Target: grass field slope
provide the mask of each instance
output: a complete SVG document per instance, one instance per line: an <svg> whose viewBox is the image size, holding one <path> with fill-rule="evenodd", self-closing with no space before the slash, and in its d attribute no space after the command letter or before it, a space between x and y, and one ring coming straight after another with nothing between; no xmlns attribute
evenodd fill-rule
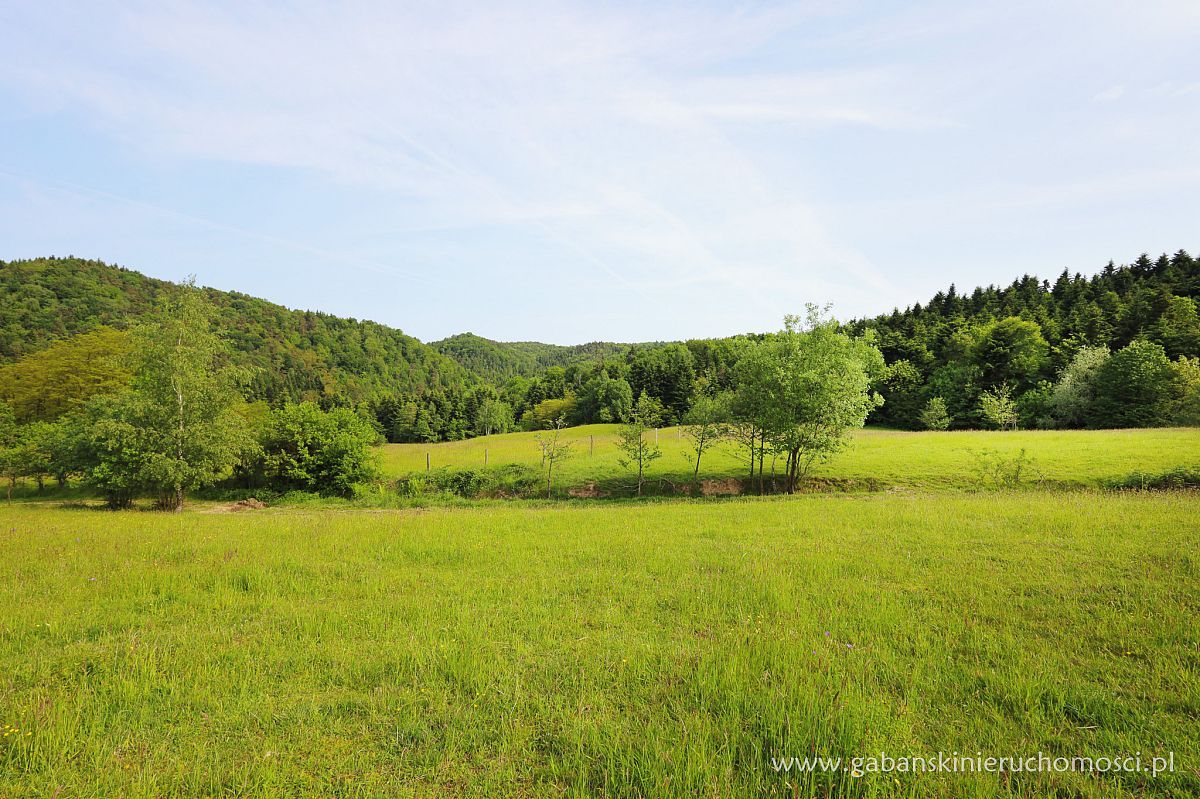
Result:
<svg viewBox="0 0 1200 799"><path fill-rule="evenodd" d="M895 486L926 489L980 487L978 469L996 456L1012 458L1023 450L1030 461L1024 481L1094 487L1137 471L1153 473L1200 464L1200 427L1088 431L994 431L912 432L869 429L856 432L850 446L814 472L819 484L832 481L845 487L882 488ZM477 468L489 466L516 463L540 467L540 452L533 433L513 433L438 444L394 444L383 447L383 467L389 475L398 476L426 469L426 455L431 468ZM564 439L572 442L572 457L564 463L558 485L563 489L591 482L619 494L630 481L629 472L620 465L616 425L589 425L563 430ZM695 459L688 440L680 428L665 428L656 434L664 456L650 466L651 479L691 480ZM725 446L703 456L701 478L741 477L749 472L742 451ZM764 469L769 478L771 464L768 459Z"/></svg>
<svg viewBox="0 0 1200 799"><path fill-rule="evenodd" d="M655 796L1070 797L1194 796L1200 794L1199 520L1192 494L1049 492L830 496L615 505L569 504L369 513L273 510L247 515L110 513L15 504L0 509L0 796L651 797ZM772 757L932 756L940 751L1001 756L1170 756L1177 770L1168 774L878 774L778 772Z"/></svg>

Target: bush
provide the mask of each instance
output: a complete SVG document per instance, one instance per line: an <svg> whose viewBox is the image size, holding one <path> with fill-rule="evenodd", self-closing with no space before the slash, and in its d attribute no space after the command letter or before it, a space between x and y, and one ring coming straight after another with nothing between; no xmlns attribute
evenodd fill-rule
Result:
<svg viewBox="0 0 1200 799"><path fill-rule="evenodd" d="M1007 430L1015 429L1018 421L1017 407L1008 386L1003 386L993 391L986 391L981 394L979 402L979 412L986 425L992 429Z"/></svg>
<svg viewBox="0 0 1200 799"><path fill-rule="evenodd" d="M942 431L947 430L952 422L948 413L945 400L940 397L932 397L920 414L920 421L927 430Z"/></svg>
<svg viewBox="0 0 1200 799"><path fill-rule="evenodd" d="M1109 484L1110 488L1123 489L1162 490L1200 488L1200 467L1178 467L1169 471L1157 474L1151 473L1135 472Z"/></svg>
<svg viewBox="0 0 1200 799"><path fill-rule="evenodd" d="M1043 479L1041 473L1037 470L1035 461L1023 447L1017 454L1008 455L992 450L983 450L972 452L974 463L974 471L980 484L987 486L1000 486L1011 487L1019 485L1030 477L1039 482Z"/></svg>
<svg viewBox="0 0 1200 799"><path fill-rule="evenodd" d="M416 472L398 480L395 485L398 494L405 497L426 497L440 494L471 499L531 496L540 492L542 485L542 474L532 467L516 464L475 469L461 469L443 468L425 472Z"/></svg>
<svg viewBox="0 0 1200 799"><path fill-rule="evenodd" d="M1123 428L1163 426L1171 421L1173 396L1176 386L1176 378L1170 362L1161 346L1144 340L1136 340L1124 348L1112 354L1097 370L1095 377L1095 398L1086 415L1087 426L1094 428Z"/></svg>
<svg viewBox="0 0 1200 799"><path fill-rule="evenodd" d="M371 449L379 436L371 424L348 409L323 410L314 404L306 403L287 405L269 414L261 437L262 451L260 468L263 477L270 486L282 489L293 489L352 497L356 484L371 481L376 475L375 455Z"/></svg>

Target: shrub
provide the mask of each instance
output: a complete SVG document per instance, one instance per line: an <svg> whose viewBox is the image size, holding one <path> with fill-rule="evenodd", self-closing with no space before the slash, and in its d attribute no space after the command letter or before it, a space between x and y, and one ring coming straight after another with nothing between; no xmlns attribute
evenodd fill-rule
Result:
<svg viewBox="0 0 1200 799"><path fill-rule="evenodd" d="M1095 378L1095 398L1088 411L1086 421L1090 428L1120 428L1161 426L1171 421L1173 396L1176 389L1176 378L1169 359L1160 345L1142 340L1136 340L1124 348L1114 353L1098 368Z"/></svg>
<svg viewBox="0 0 1200 799"><path fill-rule="evenodd" d="M1134 472L1121 479L1111 482L1108 486L1118 489L1163 490L1178 489L1189 489L1200 488L1200 467L1179 467L1162 473L1152 473Z"/></svg>
<svg viewBox="0 0 1200 799"><path fill-rule="evenodd" d="M539 491L543 481L538 470L528 466L515 464L475 469L461 469L443 468L425 472L416 472L396 481L395 488L398 494L405 497L427 497L441 494L471 499L531 496Z"/></svg>
<svg viewBox="0 0 1200 799"><path fill-rule="evenodd" d="M375 456L371 448L379 436L371 424L348 409L321 410L315 403L285 405L268 416L262 436L261 470L268 484L278 488L290 488L351 497L355 485L373 479L376 475Z"/></svg>
<svg viewBox="0 0 1200 799"><path fill-rule="evenodd" d="M920 414L920 421L927 430L943 431L948 429L951 423L951 419L948 413L945 400L940 397L932 397Z"/></svg>
<svg viewBox="0 0 1200 799"><path fill-rule="evenodd" d="M1018 416L1016 404L1012 398L1010 389L1005 385L995 390L982 392L979 402L979 412L985 423L993 429L1006 430L1015 429L1018 421Z"/></svg>
<svg viewBox="0 0 1200 799"><path fill-rule="evenodd" d="M1008 455L992 450L983 450L972 452L974 471L980 484L987 486L1003 486L1010 487L1019 485L1031 477L1036 481L1042 481L1042 474L1037 470L1035 460L1027 454L1026 448L1013 455Z"/></svg>

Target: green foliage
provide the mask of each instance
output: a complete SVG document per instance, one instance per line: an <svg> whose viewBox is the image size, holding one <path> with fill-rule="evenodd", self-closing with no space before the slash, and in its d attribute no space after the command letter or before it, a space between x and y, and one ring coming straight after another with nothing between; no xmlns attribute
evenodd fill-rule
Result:
<svg viewBox="0 0 1200 799"><path fill-rule="evenodd" d="M51 421L80 406L93 396L116 392L126 387L131 376L127 363L131 344L128 333L101 327L57 342L14 363L0 366L0 398L10 404L18 421Z"/></svg>
<svg viewBox="0 0 1200 799"><path fill-rule="evenodd" d="M1128 267L1110 264L1092 278L1064 271L1054 283L1025 276L1004 287L991 286L960 295L953 286L927 303L848 325L853 333L873 329L888 365L896 370L878 385L887 402L871 416L874 422L909 428L920 427L920 410L930 397L942 396L956 427L976 426L979 396L982 390L1009 384L1017 400L1053 373L1062 371L1083 348L1120 349L1141 336L1163 344L1170 358L1200 356L1195 302L1200 295L1200 262L1184 251L1152 261L1144 256ZM1085 396L1056 397L1054 422L1066 426L1084 426L1080 405L1091 401Z"/></svg>
<svg viewBox="0 0 1200 799"><path fill-rule="evenodd" d="M798 317L786 317L784 330L751 349L739 363L739 408L764 432L766 441L787 457L785 476L789 494L815 463L824 460L845 446L849 430L861 427L870 411L882 402L882 398L871 390L872 380L884 371L883 357L869 340L853 338L838 330L836 324L823 316L821 309L810 305L803 328Z"/></svg>
<svg viewBox="0 0 1200 799"><path fill-rule="evenodd" d="M1053 429L1056 425L1054 395L1054 384L1046 380L1041 380L1038 384L1016 398L1015 404L1018 420L1018 426L1027 429Z"/></svg>
<svg viewBox="0 0 1200 799"><path fill-rule="evenodd" d="M521 419L522 427L526 430L538 430L550 428L571 417L575 407L575 400L573 394L563 398L543 400L525 412Z"/></svg>
<svg viewBox="0 0 1200 799"><path fill-rule="evenodd" d="M1107 486L1118 489L1163 490L1200 489L1200 467L1194 466L1181 466L1162 472L1148 472L1138 471L1116 480L1109 481Z"/></svg>
<svg viewBox="0 0 1200 799"><path fill-rule="evenodd" d="M213 307L212 322L229 343L234 363L252 369L245 391L248 400L265 400L274 406L306 400L329 404L358 404L394 394L420 394L467 386L473 378L457 363L415 339L383 325L307 311L296 311L239 293L202 290ZM133 328L154 314L159 301L176 290L173 284L100 262L71 258L50 258L0 263L0 360L9 362L48 348L51 344L105 325L122 330Z"/></svg>
<svg viewBox="0 0 1200 799"><path fill-rule="evenodd" d="M944 431L950 427L951 419L947 411L945 400L940 397L932 397L927 403L921 414L921 423L926 429L936 431Z"/></svg>
<svg viewBox="0 0 1200 799"><path fill-rule="evenodd" d="M132 381L135 421L138 428L142 484L158 494L165 508L181 509L187 491L216 482L230 473L243 447L242 439L248 435L242 420L232 409L239 397L226 356L228 351L222 339L211 329L212 308L200 290L188 282L160 300L160 309L154 318L134 331L137 360Z"/></svg>
<svg viewBox="0 0 1200 799"><path fill-rule="evenodd" d="M684 417L685 433L691 443L691 454L695 454L695 465L693 471L693 480L698 479L702 456L715 445L728 436L733 417L733 395L727 392L716 396L699 396Z"/></svg>
<svg viewBox="0 0 1200 799"><path fill-rule="evenodd" d="M682 344L670 344L661 346L641 346L634 349L629 356L629 381L633 394L640 396L644 394L660 403L663 409L662 422L669 423L681 419L690 405L696 377L694 359L689 349Z"/></svg>
<svg viewBox="0 0 1200 799"><path fill-rule="evenodd" d="M982 377L979 367L972 363L960 362L951 362L940 367L931 374L927 386L927 391L934 396L941 397L946 404L947 412L951 419L951 426L957 428L978 427L978 403L981 390Z"/></svg>
<svg viewBox="0 0 1200 799"><path fill-rule="evenodd" d="M1011 390L1007 384L1003 384L998 388L982 392L980 397L979 406L979 414L989 429L1008 430L1016 429L1019 419L1016 403L1013 398Z"/></svg>
<svg viewBox="0 0 1200 799"><path fill-rule="evenodd" d="M619 423L627 420L632 412L633 404L633 393L630 385L624 378L610 378L607 373L601 372L588 380L580 392L575 410L575 423L599 422L604 423Z"/></svg>
<svg viewBox="0 0 1200 799"><path fill-rule="evenodd" d="M639 396L630 413L630 423L637 424L647 428L656 428L662 426L668 412L660 400L643 391Z"/></svg>
<svg viewBox="0 0 1200 799"><path fill-rule="evenodd" d="M480 406L475 421L475 432L484 435L491 435L495 433L505 433L514 428L512 408L504 401L497 399L487 399Z"/></svg>
<svg viewBox="0 0 1200 799"><path fill-rule="evenodd" d="M261 436L261 458L259 469L267 484L277 489L291 488L331 495L350 496L358 484L374 479L377 475L377 466L373 446L379 436L371 424L349 409L342 408L325 411L312 402L285 406L270 413Z"/></svg>
<svg viewBox="0 0 1200 799"><path fill-rule="evenodd" d="M624 468L636 473L636 492L638 496L642 495L646 480L645 472L647 467L662 456L662 451L656 442L648 440L647 434L659 424L663 410L660 403L643 392L635 405L629 421L619 428L617 446L620 453L618 463Z"/></svg>
<svg viewBox="0 0 1200 799"><path fill-rule="evenodd" d="M1030 480L1041 480L1042 476L1036 467L1036 462L1027 452L1025 448L1021 448L1017 453L1004 453L994 450L986 449L972 453L975 474L980 485L995 487L1014 487Z"/></svg>
<svg viewBox="0 0 1200 799"><path fill-rule="evenodd" d="M103 494L109 507L115 509L128 508L138 493L146 488L144 468L146 457L138 403L131 391L95 397L84 405L69 421L73 440L73 462L71 472L79 472L85 484L97 489Z"/></svg>
<svg viewBox="0 0 1200 799"><path fill-rule="evenodd" d="M223 342L210 328L211 308L200 291L189 283L160 298L160 307L155 316L134 331L135 363L129 389L120 393L95 396L64 422L62 428L46 434L47 469L64 478L73 471L81 472L86 482L104 492L111 507L126 507L139 492L153 492L163 507L181 510L187 491L214 483L229 474L243 452L248 435L244 420L232 409L239 400Z"/></svg>
<svg viewBox="0 0 1200 799"><path fill-rule="evenodd" d="M919 420L922 427L927 427L923 418L923 412L928 403L925 397L927 391L921 371L908 359L902 359L887 366L881 379L877 381L877 391L884 398L884 403L874 415L878 423L890 426L905 427L911 426L914 419ZM945 410L945 400L940 398L943 410Z"/></svg>
<svg viewBox="0 0 1200 799"><path fill-rule="evenodd" d="M1058 381L1053 390L1051 401L1051 410L1058 424L1064 427L1082 427L1086 422L1090 414L1096 391L1095 383L1098 372L1107 361L1110 355L1108 348L1103 346L1081 348L1061 373Z"/></svg>
<svg viewBox="0 0 1200 799"><path fill-rule="evenodd" d="M0 401L0 475L8 479L7 498L11 500L12 490L23 472L20 431L16 424L14 413L7 403Z"/></svg>
<svg viewBox="0 0 1200 799"><path fill-rule="evenodd" d="M1110 355L1095 372L1095 397L1086 414L1086 421L1089 427L1152 427L1165 425L1171 420L1173 396L1175 392L1175 375L1162 345L1144 340L1137 340Z"/></svg>
<svg viewBox="0 0 1200 799"><path fill-rule="evenodd" d="M1196 301L1190 297L1171 296L1166 302L1161 314L1152 329L1155 340L1162 344L1170 358L1200 355L1200 315L1197 311Z"/></svg>
<svg viewBox="0 0 1200 799"><path fill-rule="evenodd" d="M975 363L980 369L983 385L994 388L1006 386L1012 389L1024 388L1035 382L1047 361L1048 347L1038 323L1011 316L985 325L980 331L972 353Z"/></svg>
<svg viewBox="0 0 1200 799"><path fill-rule="evenodd" d="M1171 365L1175 373L1176 395L1172 417L1172 424L1191 426L1200 426L1200 358L1189 358L1181 357Z"/></svg>
<svg viewBox="0 0 1200 799"><path fill-rule="evenodd" d="M539 492L543 478L543 473L532 467L520 464L506 464L501 466L486 468L441 468L428 471L415 472L399 479L395 485L396 491L404 498L436 498L440 495L450 495L464 499L507 499L533 496Z"/></svg>

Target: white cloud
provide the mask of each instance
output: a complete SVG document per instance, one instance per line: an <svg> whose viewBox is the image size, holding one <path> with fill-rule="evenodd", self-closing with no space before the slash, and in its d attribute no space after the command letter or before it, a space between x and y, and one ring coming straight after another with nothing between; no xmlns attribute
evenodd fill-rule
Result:
<svg viewBox="0 0 1200 799"><path fill-rule="evenodd" d="M887 250L861 212L870 206L875 218L910 218L930 241L942 235L934 202L925 221L906 211L933 197L972 198L947 214L988 213L991 189L1033 186L1032 205L1079 200L1078 186L1119 185L1123 174L1160 175L1161 164L1125 164L1130 143L1152 138L1159 120L1082 119L1078 105L1106 115L1153 90L1182 106L1197 87L1195 74L1164 75L1132 58L1139 41L1195 29L1192 4L1152 3L1145 14L1069 3L1052 8L1030 1L963 4L937 0L882 13L871 3L794 2L726 8L692 4L475 3L229 4L165 0L130 4L46 4L10 10L0 32L1 81L38 108L84 111L96 128L153 158L260 165L296 171L404 210L365 220L356 232L385 241L459 231L459 242L404 245L440 257L460 277L484 256L469 249L478 229L507 230L505 258L515 263L551 252L579 266L563 269L584 289L612 280L649 298L675 295L671 288L708 292L715 308L734 295L743 318L775 316L805 300L843 299L857 312L888 307L923 287L897 284L866 255ZM280 238L290 249L383 265L375 241L304 244L302 231ZM1071 174L1053 148L1070 135L1070 147L1091 157ZM965 154L981 168L951 187ZM244 235L254 234L254 220L225 225ZM1107 45L1134 31L1121 51Z"/></svg>
<svg viewBox="0 0 1200 799"><path fill-rule="evenodd" d="M803 207L798 188L784 197L763 184L756 163L722 134L718 121L776 119L808 124L913 125L886 70L807 77L755 74L707 76L702 68L739 54L814 13L802 5L728 14L677 8L636 12L556 5L339 8L304 6L293 12L253 5L219 11L202 3L149 4L87 21L92 47L43 55L25 51L26 82L67 104L82 104L109 130L137 145L194 157L309 169L345 183L360 183L420 200L423 226L527 224L535 234L558 238L599 263L615 258L630 266L606 267L633 283L657 281L687 271L741 286L741 274L712 233L728 217L767 219L777 207ZM755 227L766 264L783 270L797 252L839 253L806 210L806 222Z"/></svg>

